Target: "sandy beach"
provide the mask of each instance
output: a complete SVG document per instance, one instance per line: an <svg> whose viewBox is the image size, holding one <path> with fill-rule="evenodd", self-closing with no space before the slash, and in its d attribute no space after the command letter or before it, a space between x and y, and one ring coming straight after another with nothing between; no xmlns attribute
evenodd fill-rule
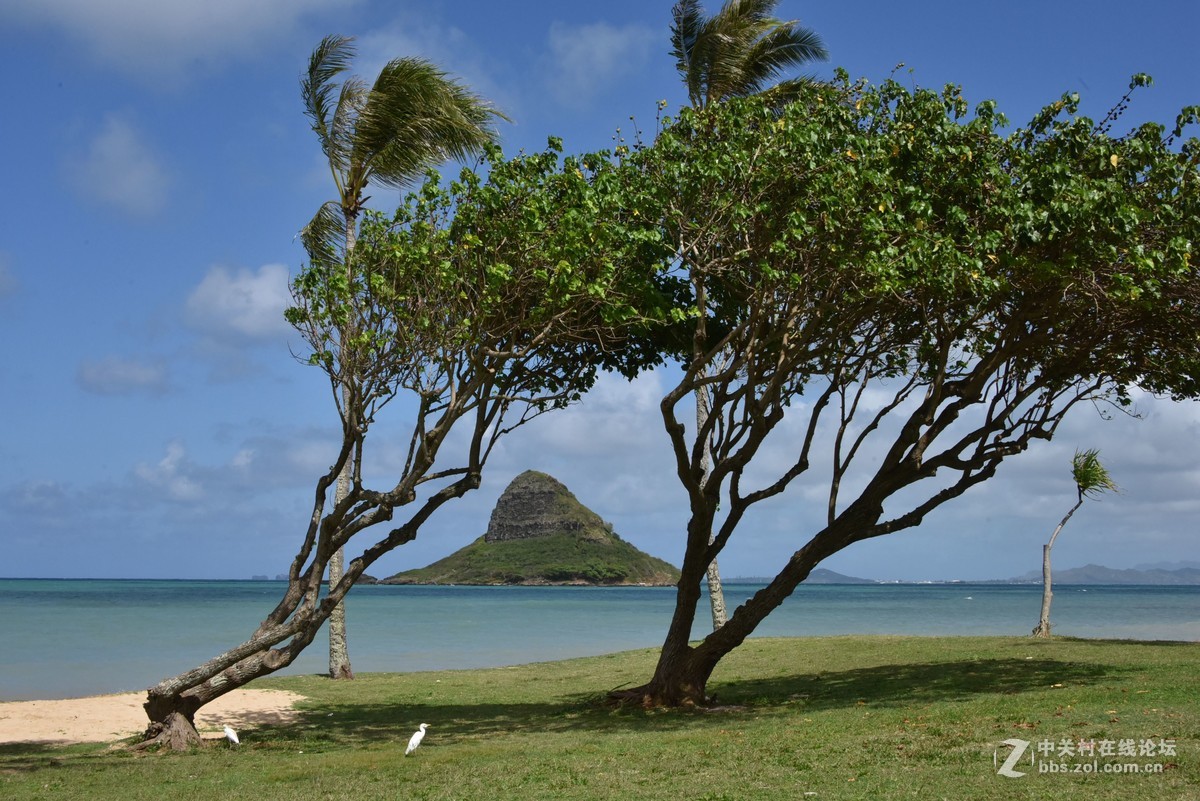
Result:
<svg viewBox="0 0 1200 801"><path fill-rule="evenodd" d="M139 692L61 700L0 702L0 743L32 742L60 744L115 741L138 734L146 728L147 720L142 707L146 695ZM219 737L226 724L237 730L291 722L298 714L293 705L304 697L288 691L242 689L233 691L203 707L196 715L196 726L203 737Z"/></svg>

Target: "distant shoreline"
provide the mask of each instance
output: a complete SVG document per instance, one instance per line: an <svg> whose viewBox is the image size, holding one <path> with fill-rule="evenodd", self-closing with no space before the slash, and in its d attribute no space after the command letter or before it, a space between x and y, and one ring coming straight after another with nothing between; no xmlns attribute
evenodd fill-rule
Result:
<svg viewBox="0 0 1200 801"><path fill-rule="evenodd" d="M806 581L799 586L855 586L859 587L932 586L940 587L963 586L1016 586L1020 587L1041 586L1041 580L1021 579L908 580L860 579L841 581L834 580ZM355 586L496 587L662 588L677 586L672 584L557 582L494 583L390 582L380 580L360 582ZM16 576L0 576L0 581L65 581L80 582L95 581L128 582L223 583L234 582L244 583L287 584L285 579L249 577L215 578L105 577ZM1147 582L1080 581L1054 577L1054 585L1094 587L1172 587L1177 588L1200 587L1200 581L1171 583ZM759 586L768 584L773 577L751 577L725 577L722 585Z"/></svg>

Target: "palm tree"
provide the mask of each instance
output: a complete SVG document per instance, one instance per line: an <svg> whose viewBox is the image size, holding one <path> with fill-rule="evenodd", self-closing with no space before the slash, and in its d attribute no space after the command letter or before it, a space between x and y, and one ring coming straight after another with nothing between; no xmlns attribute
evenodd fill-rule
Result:
<svg viewBox="0 0 1200 801"><path fill-rule="evenodd" d="M796 20L782 21L771 16L779 0L728 0L715 15L708 18L698 0L681 0L673 7L672 54L689 93L689 101L694 108L702 108L730 97L766 94L777 98L781 104L791 98L808 79L803 77L777 80L784 72L809 62L828 59L828 54L819 36Z"/></svg>
<svg viewBox="0 0 1200 801"><path fill-rule="evenodd" d="M1052 584L1050 555L1054 542L1071 517L1087 497L1096 497L1107 491L1117 491L1118 487L1099 460L1098 450L1093 449L1085 451L1076 451L1072 464L1072 473L1077 489L1077 501L1058 525L1047 544L1043 548L1043 592L1040 621L1031 634L1035 637L1048 638L1051 632L1050 611L1052 596L1051 582Z"/></svg>
<svg viewBox="0 0 1200 801"><path fill-rule="evenodd" d="M423 59L408 57L388 61L371 87L355 75L336 83L354 57L353 38L329 35L313 50L308 70L301 83L304 107L326 157L339 196L325 203L301 234L311 261L349 267L359 219L370 184L402 188L415 183L429 167L450 160L471 158L496 139L494 119L504 117L488 103ZM330 619L330 675L335 678L353 677L346 646L344 609L340 604ZM330 558L329 579L331 587L343 576L344 555L341 548ZM347 497L351 480L351 460L339 476L335 504Z"/></svg>
<svg viewBox="0 0 1200 801"><path fill-rule="evenodd" d="M779 0L728 0L715 15L708 17L698 0L681 0L672 9L671 45L677 69L686 87L692 107L699 110L728 98L759 94L769 96L778 106L787 103L809 79L804 77L776 80L785 72L808 62L827 59L828 54L819 36L796 20L782 21L771 16ZM707 580L714 630L723 626L727 617L718 565L715 559L709 566ZM707 387L701 386L695 390L698 431L703 429L709 415L710 401ZM711 447L707 440L702 448L701 467L703 485L711 471ZM697 357L705 346L704 314L700 313L695 339ZM707 303L704 285L696 281L695 291L698 309L703 310Z"/></svg>

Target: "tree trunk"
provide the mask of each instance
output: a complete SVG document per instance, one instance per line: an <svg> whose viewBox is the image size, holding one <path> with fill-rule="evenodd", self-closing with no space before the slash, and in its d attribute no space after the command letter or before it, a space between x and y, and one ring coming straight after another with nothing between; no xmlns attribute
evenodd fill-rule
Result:
<svg viewBox="0 0 1200 801"><path fill-rule="evenodd" d="M727 622L727 614L722 585L717 561L715 557L707 567L707 586L714 631L720 628ZM698 387L695 392L697 435L705 428L710 412L709 391L707 387ZM701 454L701 488L705 485L711 472L711 438L706 436ZM704 328L703 318L698 324L699 335L703 336ZM702 290L698 295L703 299ZM709 545L713 541L710 534ZM705 374L701 370L700 378Z"/></svg>
<svg viewBox="0 0 1200 801"><path fill-rule="evenodd" d="M353 679L354 677L348 652L346 626L345 603L338 603L333 609L329 618L329 676L333 679ZM344 558L344 550L340 547L331 557L329 565L329 587L336 586L343 576Z"/></svg>
<svg viewBox="0 0 1200 801"><path fill-rule="evenodd" d="M1057 538L1073 514L1082 504L1084 497L1082 490L1080 490L1077 502L1068 512L1057 526L1047 544L1043 546L1043 590L1041 610L1039 624L1032 630L1032 637L1047 638L1051 636L1050 614L1052 595L1051 550Z"/></svg>
<svg viewBox="0 0 1200 801"><path fill-rule="evenodd" d="M853 533L868 523L858 513L847 512L837 523L816 535L799 551L795 552L783 570L765 587L740 606L722 627L709 634L696 646L689 645L688 639L700 593L699 582L703 567L693 573L694 582L687 581L689 565L687 553L684 560L684 577L679 584L675 613L653 677L647 684L630 690L614 692L609 696L616 702L635 701L646 707L702 705L708 703L707 682L720 660L743 642L767 616L783 602L823 559L845 547L853 541Z"/></svg>
<svg viewBox="0 0 1200 801"><path fill-rule="evenodd" d="M339 601L329 617L329 677L335 680L354 678L348 652L345 605ZM341 470L336 486L334 501L335 506L343 501L350 492L354 459L350 457ZM349 262L356 239L356 211L344 208L347 269L348 280L351 273ZM329 560L329 587L335 586L342 576L344 567L344 548L339 547ZM342 385L343 409L348 411L351 401L351 392L349 387Z"/></svg>
<svg viewBox="0 0 1200 801"><path fill-rule="evenodd" d="M191 671L163 681L148 690L143 707L150 722L139 749L152 745L164 745L176 750L185 750L202 743L194 727L194 714L207 703L262 676L276 671L292 663L302 650L311 643L328 614L328 610L291 621L285 626L261 627L251 639ZM289 641L281 647L271 647L283 640Z"/></svg>
<svg viewBox="0 0 1200 801"><path fill-rule="evenodd" d="M717 561L715 558L707 567L707 585L714 631L725 625L728 619L720 574Z"/></svg>
<svg viewBox="0 0 1200 801"><path fill-rule="evenodd" d="M717 561L715 557L707 567L707 586L714 631L720 628L727 622L727 615L721 580ZM697 432L703 428L709 415L709 404L707 388L700 388L695 392L696 406ZM702 487L706 483L711 472L711 442L707 437L702 452L701 464L702 476ZM712 542L711 534L708 542Z"/></svg>
<svg viewBox="0 0 1200 801"><path fill-rule="evenodd" d="M711 668L705 671L696 662L693 648L688 644L700 597L700 580L704 570L702 566L689 565L685 563L677 590L677 599L675 609L653 678L647 684L632 690L615 692L611 698L620 702L634 701L646 707L694 705L703 705L706 700L705 691Z"/></svg>
<svg viewBox="0 0 1200 801"><path fill-rule="evenodd" d="M1040 618L1039 622L1032 632L1032 636L1042 638L1048 638L1051 633L1050 615L1052 596L1051 545L1047 544L1043 546L1043 589Z"/></svg>
<svg viewBox="0 0 1200 801"><path fill-rule="evenodd" d="M334 680L354 678L348 651L346 627L346 613L344 603L340 602L331 611L328 624L329 648L328 655L329 677ZM328 568L328 587L332 590L341 580L344 573L344 548L340 547L330 556ZM352 465L354 460L348 458L340 473L336 484L334 502L335 506L344 501L350 491ZM349 391L343 386L344 403L349 403Z"/></svg>
<svg viewBox="0 0 1200 801"><path fill-rule="evenodd" d="M156 746L165 747L174 751L184 751L203 746L203 741L195 728L194 722L179 712L170 712L160 721L152 722L143 734L143 741L136 746L136 750L141 750Z"/></svg>

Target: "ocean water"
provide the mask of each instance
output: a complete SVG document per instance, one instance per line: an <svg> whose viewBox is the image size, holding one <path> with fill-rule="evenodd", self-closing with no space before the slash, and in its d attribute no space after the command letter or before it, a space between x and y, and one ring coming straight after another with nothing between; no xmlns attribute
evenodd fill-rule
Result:
<svg viewBox="0 0 1200 801"><path fill-rule="evenodd" d="M209 659L246 638L283 593L283 583L241 581L40 580L0 579L0 700L45 699L139 690ZM511 665L660 645L673 610L673 588L362 586L352 592L347 601L350 652L356 672L448 669ZM967 635L1027 635L1038 619L1041 587L1025 585L804 585L759 627L756 637L855 634ZM1097 638L1200 641L1200 587L1063 586L1056 589L1052 616L1056 634ZM326 649L321 636L285 673L321 673L326 669ZM760 586L731 583L724 588L731 609L747 598ZM710 623L706 603L698 615L695 634L701 637Z"/></svg>

